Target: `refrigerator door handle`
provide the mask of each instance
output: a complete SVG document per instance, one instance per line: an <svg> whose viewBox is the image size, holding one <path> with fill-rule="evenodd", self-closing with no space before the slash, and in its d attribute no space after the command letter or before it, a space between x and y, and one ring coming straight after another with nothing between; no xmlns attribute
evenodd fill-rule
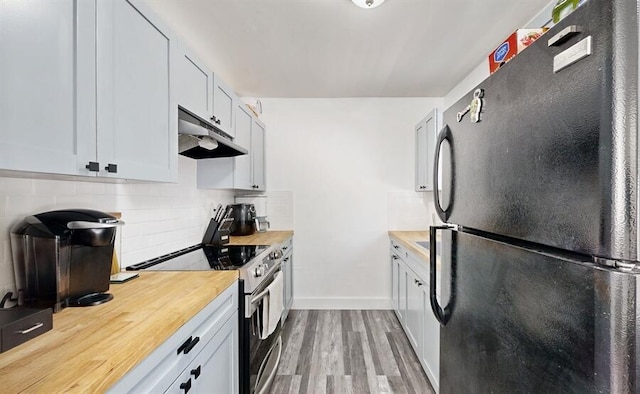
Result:
<svg viewBox="0 0 640 394"><path fill-rule="evenodd" d="M446 325L451 315L451 302L443 309L439 304L437 299L436 290L437 279L436 270L436 263L437 253L436 234L438 230L450 230L456 227L448 224L441 226L430 226L430 242L429 246L430 260L429 262L430 266L430 281L429 285L430 289L430 299L431 307L436 318L442 326ZM452 296L453 298L453 291Z"/></svg>
<svg viewBox="0 0 640 394"><path fill-rule="evenodd" d="M451 153L453 152L453 144L451 131L448 125L445 125L439 133L437 139L435 147L433 183L434 201L436 212L443 222L447 221L450 215L453 202L454 192L453 178L454 168L453 153L451 156L451 161L450 163L452 176L449 188L449 204L445 211L442 207L440 197L438 175L439 171L440 153L442 144L445 140L448 141L450 147Z"/></svg>

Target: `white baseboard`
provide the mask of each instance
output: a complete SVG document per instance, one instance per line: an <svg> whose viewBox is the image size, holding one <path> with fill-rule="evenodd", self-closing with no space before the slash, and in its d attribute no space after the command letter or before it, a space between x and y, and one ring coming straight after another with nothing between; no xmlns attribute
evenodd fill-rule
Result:
<svg viewBox="0 0 640 394"><path fill-rule="evenodd" d="M365 297L367 298L333 297L315 298L311 297L307 298L303 297L296 297L293 302L292 309L302 309L331 310L388 310L392 309L390 298L380 297L382 298L377 298Z"/></svg>

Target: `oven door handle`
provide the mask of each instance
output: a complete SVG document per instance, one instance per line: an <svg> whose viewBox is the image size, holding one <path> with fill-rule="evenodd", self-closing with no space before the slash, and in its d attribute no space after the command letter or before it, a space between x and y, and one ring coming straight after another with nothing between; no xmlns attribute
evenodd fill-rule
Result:
<svg viewBox="0 0 640 394"><path fill-rule="evenodd" d="M265 297L269 295L269 290L268 285L263 291L254 296L250 295L245 295L245 318L250 318L258 307L254 305ZM275 275L282 270L279 262L278 265L271 275Z"/></svg>
<svg viewBox="0 0 640 394"><path fill-rule="evenodd" d="M257 306L254 305L261 300L269 294L269 289L265 289L265 290L253 297L251 295L247 295L245 299L245 305L246 303L245 312L245 318L251 318L257 307Z"/></svg>
<svg viewBox="0 0 640 394"><path fill-rule="evenodd" d="M282 354L282 339L279 335L273 347L268 351L266 356L263 360L259 369L256 379L255 390L255 394L265 394L269 392L279 366ZM273 352L277 346L277 357L271 368L271 370L266 378L263 379L266 369L269 365Z"/></svg>

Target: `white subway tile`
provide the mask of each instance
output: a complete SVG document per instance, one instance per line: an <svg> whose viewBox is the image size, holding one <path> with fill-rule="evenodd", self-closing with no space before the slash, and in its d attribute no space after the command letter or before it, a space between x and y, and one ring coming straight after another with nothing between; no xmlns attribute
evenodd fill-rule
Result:
<svg viewBox="0 0 640 394"><path fill-rule="evenodd" d="M117 201L119 196L113 195L93 195L92 198L92 206L96 207L96 209L101 211L108 212L114 212L119 210L119 205Z"/></svg>
<svg viewBox="0 0 640 394"><path fill-rule="evenodd" d="M34 187L32 179L22 178L10 178L0 177L0 195L29 195L33 194Z"/></svg>
<svg viewBox="0 0 640 394"><path fill-rule="evenodd" d="M46 211L54 210L56 206L55 196L52 195L48 196L36 196L30 195L26 196L12 195L7 197L6 202L6 206L5 208L8 213L12 215L29 215L39 213Z"/></svg>
<svg viewBox="0 0 640 394"><path fill-rule="evenodd" d="M105 194L106 186L104 183L84 181L76 181L76 190L77 194L93 195L100 194Z"/></svg>
<svg viewBox="0 0 640 394"><path fill-rule="evenodd" d="M71 181L58 181L42 179L35 179L34 182L34 193L37 195L41 195L48 196L52 195L59 196L72 195L76 195L76 186L75 182Z"/></svg>
<svg viewBox="0 0 640 394"><path fill-rule="evenodd" d="M123 239L122 244L122 253L128 253L146 249L150 246L149 237L137 236L139 237L129 238Z"/></svg>
<svg viewBox="0 0 640 394"><path fill-rule="evenodd" d="M92 197L89 195L64 195L55 197L56 205L56 209L73 209L80 208L95 209L95 206L92 201Z"/></svg>

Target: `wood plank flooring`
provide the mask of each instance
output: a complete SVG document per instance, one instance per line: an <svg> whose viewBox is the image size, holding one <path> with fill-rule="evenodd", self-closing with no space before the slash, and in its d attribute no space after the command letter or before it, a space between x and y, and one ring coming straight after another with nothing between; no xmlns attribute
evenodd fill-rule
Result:
<svg viewBox="0 0 640 394"><path fill-rule="evenodd" d="M272 394L307 394L435 393L422 369L416 356L393 311L381 310L291 310L287 319L283 334L283 353L277 376L271 389Z"/></svg>

